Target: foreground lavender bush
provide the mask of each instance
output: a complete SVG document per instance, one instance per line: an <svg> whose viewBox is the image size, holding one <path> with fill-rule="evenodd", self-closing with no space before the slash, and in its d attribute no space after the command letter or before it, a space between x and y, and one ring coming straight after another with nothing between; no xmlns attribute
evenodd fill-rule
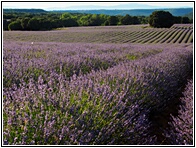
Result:
<svg viewBox="0 0 196 148"><path fill-rule="evenodd" d="M177 117L171 116L172 118L172 122L168 123L171 125L171 129L168 129L169 133L166 131L165 132L166 135L165 136L172 140L172 144L177 145L193 145L193 80L189 81L185 89L184 96L185 97L180 98L182 105L180 105L179 114Z"/></svg>
<svg viewBox="0 0 196 148"><path fill-rule="evenodd" d="M58 145L73 144L90 145L88 144L104 145L141 145L160 144L156 136L149 131L151 124L149 120L149 115L153 109L159 109L169 102L179 93L179 89L189 74L192 70L192 46L182 46L176 47L169 46L163 51L155 55L140 59L122 62L106 70L92 71L85 75L74 75L70 77L70 80L63 74L51 69L49 75L39 75L38 80L30 78L28 82L21 80L18 87L15 83L11 87L4 88L3 97L3 128L4 144L17 144L21 145L30 144L53 144Z"/></svg>

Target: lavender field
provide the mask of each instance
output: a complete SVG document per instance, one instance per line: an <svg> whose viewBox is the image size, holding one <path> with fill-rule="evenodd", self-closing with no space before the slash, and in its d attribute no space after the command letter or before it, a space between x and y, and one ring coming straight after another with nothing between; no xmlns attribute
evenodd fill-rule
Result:
<svg viewBox="0 0 196 148"><path fill-rule="evenodd" d="M55 42L74 43L72 42L79 43L77 42L84 43L121 43L119 44L126 43L193 43L193 29L192 24L177 24L169 28L151 28L146 25L141 25L119 26L108 26L86 27L72 27L59 30L47 31L30 32L26 31L17 31L11 32L7 31L3 32L4 38L8 39L12 41L28 41L33 42L31 41L38 42L42 41L45 42Z"/></svg>
<svg viewBox="0 0 196 148"><path fill-rule="evenodd" d="M193 98L193 27L189 25L182 24L173 26L169 29L164 28L160 29L154 29L144 25L126 26L78 27L76 28L72 27L61 30L45 31L3 31L3 141L5 145L180 145L193 145L193 110L192 106Z"/></svg>

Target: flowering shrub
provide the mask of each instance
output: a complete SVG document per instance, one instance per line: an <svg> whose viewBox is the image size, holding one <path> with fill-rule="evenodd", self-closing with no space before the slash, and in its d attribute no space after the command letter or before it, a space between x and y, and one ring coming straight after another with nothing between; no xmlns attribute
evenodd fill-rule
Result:
<svg viewBox="0 0 196 148"><path fill-rule="evenodd" d="M179 114L178 116L170 116L172 117L172 121L169 123L171 128L166 131L165 132L165 136L171 139L173 145L193 145L193 80L190 80L185 88L184 97L180 98L180 101L183 103L180 105ZM170 131L170 133L166 132L169 131Z"/></svg>

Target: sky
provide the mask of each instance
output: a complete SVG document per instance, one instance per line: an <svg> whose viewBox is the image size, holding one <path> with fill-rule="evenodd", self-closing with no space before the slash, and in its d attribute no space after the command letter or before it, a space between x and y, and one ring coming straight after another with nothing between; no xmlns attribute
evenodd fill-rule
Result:
<svg viewBox="0 0 196 148"><path fill-rule="evenodd" d="M13 2L2 2L2 7L5 8L24 8L28 9L32 8L48 10L53 10L71 9L77 8L81 6L82 9L86 7L84 6L99 6L99 8L108 6L112 6L128 4L145 5L152 6L153 7L157 7L164 8L162 7L168 8L191 7L193 8L194 3L192 2L179 2L181 1L173 2L143 2L125 2L127 1L121 2L117 2L113 1L109 2L88 2L68 2L62 1L64 2L54 2L56 1L50 2L51 1L43 2L15 2L11 1ZM145 7L144 5L144 9L145 9Z"/></svg>

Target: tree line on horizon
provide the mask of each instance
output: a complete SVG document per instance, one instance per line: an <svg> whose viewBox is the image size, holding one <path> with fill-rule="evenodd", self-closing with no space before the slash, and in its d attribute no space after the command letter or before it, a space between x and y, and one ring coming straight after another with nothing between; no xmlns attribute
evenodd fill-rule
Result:
<svg viewBox="0 0 196 148"><path fill-rule="evenodd" d="M66 27L87 26L108 26L125 25L146 24L148 24L151 19L150 16L132 16L128 14L124 16L120 15L113 16L102 14L93 14L71 13L67 13L69 12L63 13L44 12L42 13L32 13L24 12L26 13L16 12L5 12L3 15L3 30L16 30L33 31L50 30L58 28ZM192 20L187 17L177 16L172 16L172 23L175 24L181 24L192 23Z"/></svg>

